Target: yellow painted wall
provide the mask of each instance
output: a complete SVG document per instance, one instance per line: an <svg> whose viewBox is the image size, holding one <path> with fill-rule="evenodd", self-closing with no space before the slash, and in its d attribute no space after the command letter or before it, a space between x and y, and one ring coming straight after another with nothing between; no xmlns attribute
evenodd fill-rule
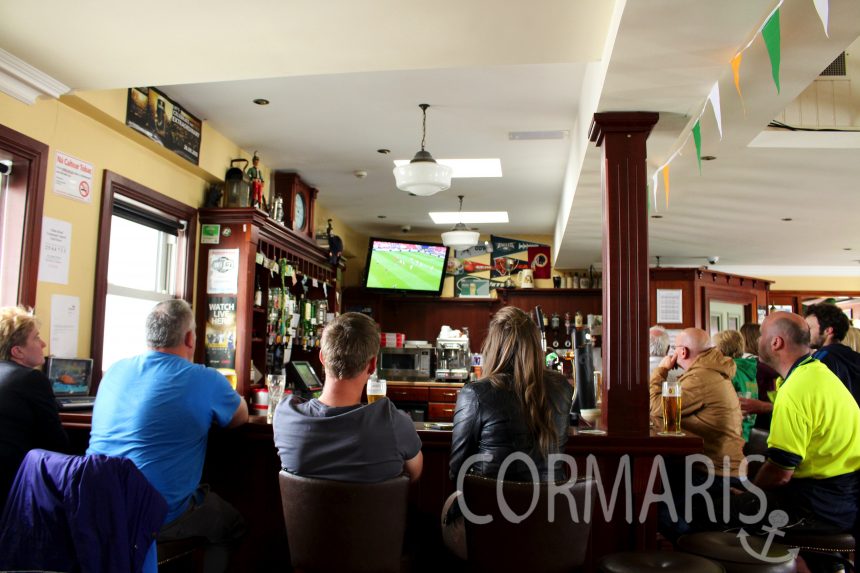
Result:
<svg viewBox="0 0 860 573"><path fill-rule="evenodd" d="M853 277L840 276L836 277L787 276L761 277L767 280L774 281L771 287L771 291L803 290L814 291L860 291L860 268L859 266L857 276Z"/></svg>
<svg viewBox="0 0 860 573"><path fill-rule="evenodd" d="M91 328L98 228L104 170L109 170L194 207L201 207L205 191L212 182L222 181L231 158L251 156L204 123L199 166L195 166L161 147L124 125L126 90L112 90L105 92L87 92L65 97L60 100L40 99L33 105L27 105L0 93L0 124L24 134L48 146L49 152L43 216L66 221L72 224L69 282L65 285L39 281L37 286L36 313L43 323L42 336L46 341L50 341L50 296L57 294L76 296L80 298L80 317L78 341L78 357L90 356ZM55 194L53 190L54 177L53 160L57 150L91 164L94 168L92 202L86 203ZM265 190L268 195L269 171L263 167L267 177Z"/></svg>

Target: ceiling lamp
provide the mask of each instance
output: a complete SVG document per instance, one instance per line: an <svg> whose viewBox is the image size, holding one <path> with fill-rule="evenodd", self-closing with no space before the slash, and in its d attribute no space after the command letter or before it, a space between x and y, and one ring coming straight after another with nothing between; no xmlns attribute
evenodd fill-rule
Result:
<svg viewBox="0 0 860 573"><path fill-rule="evenodd" d="M445 246L454 248L456 250L464 250L477 245L479 238L479 232L470 230L460 221L454 227L451 231L442 233L442 241ZM463 195L459 195L459 211L462 212Z"/></svg>
<svg viewBox="0 0 860 573"><path fill-rule="evenodd" d="M426 111L430 104L420 104L423 115L421 150L417 152L409 164L395 167L393 171L398 189L420 196L429 196L441 191L448 189L451 185L452 168L448 166L439 164L435 161L430 153L425 150L426 128Z"/></svg>

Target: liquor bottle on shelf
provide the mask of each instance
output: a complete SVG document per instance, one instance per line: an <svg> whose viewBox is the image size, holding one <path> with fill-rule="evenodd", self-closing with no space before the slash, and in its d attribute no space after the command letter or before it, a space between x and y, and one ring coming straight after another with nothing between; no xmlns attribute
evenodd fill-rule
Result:
<svg viewBox="0 0 860 573"><path fill-rule="evenodd" d="M259 276L256 276L255 279L254 304L257 308L262 306L262 290L260 282Z"/></svg>

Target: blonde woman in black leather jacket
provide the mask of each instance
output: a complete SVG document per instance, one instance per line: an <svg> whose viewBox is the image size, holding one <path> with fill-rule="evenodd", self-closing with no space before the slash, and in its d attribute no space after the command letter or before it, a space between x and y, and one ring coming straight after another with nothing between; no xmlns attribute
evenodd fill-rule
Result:
<svg viewBox="0 0 860 573"><path fill-rule="evenodd" d="M560 452L567 440L573 388L563 375L546 369L539 330L528 314L516 307L508 306L498 311L491 320L488 333L482 348L485 378L463 387L459 393L455 410L450 463L450 478L456 482L460 471L496 478L500 467L507 456L516 452L525 453L534 463L541 481L564 479L562 467L548 468L548 454ZM451 551L465 559L465 537L463 519L455 500L459 492L450 497L443 510L443 538ZM503 478L507 481L532 481L533 475L526 462L516 461L507 467ZM474 454L490 454L491 459L464 466L464 462Z"/></svg>

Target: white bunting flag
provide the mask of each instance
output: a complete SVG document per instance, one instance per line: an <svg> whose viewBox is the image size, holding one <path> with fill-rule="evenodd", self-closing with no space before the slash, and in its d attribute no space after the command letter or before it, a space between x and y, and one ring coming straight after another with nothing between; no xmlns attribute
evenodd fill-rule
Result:
<svg viewBox="0 0 860 573"><path fill-rule="evenodd" d="M824 29L825 34L829 39L829 34L828 30L829 26L829 0L813 0L813 2L820 19L821 19Z"/></svg>
<svg viewBox="0 0 860 573"><path fill-rule="evenodd" d="M711 103L714 113L721 140L723 136L722 128L720 103L719 88L718 82L715 82L708 97Z"/></svg>

